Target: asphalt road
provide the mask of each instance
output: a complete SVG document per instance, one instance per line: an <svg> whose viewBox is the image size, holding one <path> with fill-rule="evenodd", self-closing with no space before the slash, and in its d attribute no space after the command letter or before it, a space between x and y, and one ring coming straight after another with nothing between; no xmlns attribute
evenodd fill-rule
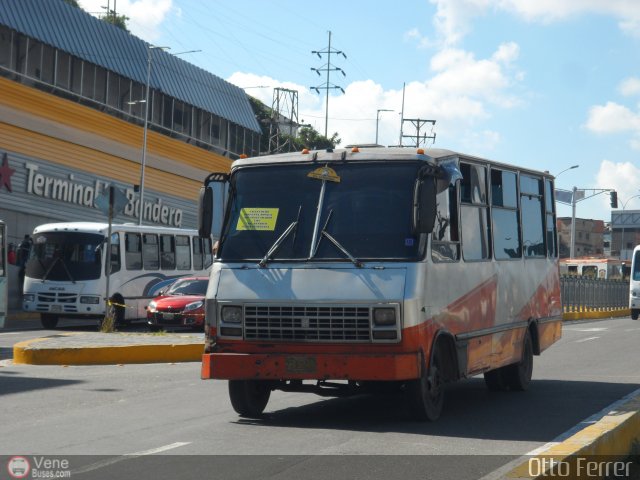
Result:
<svg viewBox="0 0 640 480"><path fill-rule="evenodd" d="M640 380L638 345L640 341L640 322L624 319L565 324L563 338L540 357L535 357L534 380L528 392L489 392L480 377L462 381L448 388L444 415L437 423L416 423L410 419L399 396L393 395L327 399L308 394L273 392L263 420L241 420L230 407L225 381L200 381L198 363L77 367L12 365L9 359L0 361L0 455L44 455L70 459L77 478L129 478L133 471L136 478L366 478L441 479L480 478L516 457L540 448L615 401L639 388ZM35 331L0 331L0 352L5 352L13 342L53 332Z"/></svg>

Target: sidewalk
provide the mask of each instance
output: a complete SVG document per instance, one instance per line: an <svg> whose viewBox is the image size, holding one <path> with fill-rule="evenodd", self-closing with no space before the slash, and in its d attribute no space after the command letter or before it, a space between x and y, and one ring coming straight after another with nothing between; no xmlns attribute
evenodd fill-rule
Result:
<svg viewBox="0 0 640 480"><path fill-rule="evenodd" d="M13 363L18 364L55 365L94 365L143 363L199 362L204 349L204 335L197 333L129 333L125 332L105 333L94 332L80 333L72 332L62 333L16 343L13 348Z"/></svg>

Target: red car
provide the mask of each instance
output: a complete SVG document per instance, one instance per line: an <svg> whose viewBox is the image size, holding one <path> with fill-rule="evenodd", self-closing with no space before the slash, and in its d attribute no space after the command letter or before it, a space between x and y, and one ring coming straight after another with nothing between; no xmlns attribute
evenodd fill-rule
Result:
<svg viewBox="0 0 640 480"><path fill-rule="evenodd" d="M147 321L150 330L155 331L165 327L189 327L195 330L203 330L205 313L204 308L205 296L208 283L208 277L185 277L177 280L150 302L147 308Z"/></svg>

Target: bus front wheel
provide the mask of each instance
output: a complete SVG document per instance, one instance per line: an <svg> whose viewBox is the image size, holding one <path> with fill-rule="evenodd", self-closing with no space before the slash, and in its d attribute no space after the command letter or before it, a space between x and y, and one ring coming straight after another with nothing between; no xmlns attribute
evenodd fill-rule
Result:
<svg viewBox="0 0 640 480"><path fill-rule="evenodd" d="M631 319L634 320L638 320L639 315L640 311L640 310L636 309L632 309L631 312Z"/></svg>
<svg viewBox="0 0 640 480"><path fill-rule="evenodd" d="M232 406L237 413L241 416L251 418L257 418L261 416L270 398L271 388L268 382L256 380L229 380L229 394Z"/></svg>
<svg viewBox="0 0 640 480"><path fill-rule="evenodd" d="M59 318L57 315L49 314L41 314L41 323L44 329L55 329L58 323Z"/></svg>
<svg viewBox="0 0 640 480"><path fill-rule="evenodd" d="M411 381L408 386L408 392L412 411L415 418L424 421L434 421L438 419L441 414L444 403L444 379L442 367L442 359L441 350L436 343L432 357L432 359L427 368L423 368L423 373L419 379Z"/></svg>

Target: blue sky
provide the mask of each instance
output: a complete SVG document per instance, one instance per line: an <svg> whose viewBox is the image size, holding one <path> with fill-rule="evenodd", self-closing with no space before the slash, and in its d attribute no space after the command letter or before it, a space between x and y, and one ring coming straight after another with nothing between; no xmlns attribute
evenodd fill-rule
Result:
<svg viewBox="0 0 640 480"><path fill-rule="evenodd" d="M556 181L557 188L616 189L627 210L640 209L640 176L640 0L405 0L401 1L327 0L320 2L272 0L117 0L117 11L130 17L129 27L133 34L155 45L171 47L171 53L200 50L180 57L244 88L249 93L271 106L274 86L298 90L300 119L324 134L325 100L311 89L327 81L311 70L327 64L310 51L327 49L328 31L332 31L332 48L343 51L348 58L332 57L332 64L347 74L332 73L330 81L346 91L332 90L329 100L329 135L337 131L343 144L374 142L377 109L394 110L379 113L379 144L396 145L399 140L403 82L406 86L404 118L435 119L436 146L557 174L576 163L581 167L563 173ZM609 195L600 195L577 203L577 217L610 220ZM100 12L108 0L79 0L88 12ZM558 206L558 216L571 216L570 207ZM405 134L415 133L405 125Z"/></svg>

